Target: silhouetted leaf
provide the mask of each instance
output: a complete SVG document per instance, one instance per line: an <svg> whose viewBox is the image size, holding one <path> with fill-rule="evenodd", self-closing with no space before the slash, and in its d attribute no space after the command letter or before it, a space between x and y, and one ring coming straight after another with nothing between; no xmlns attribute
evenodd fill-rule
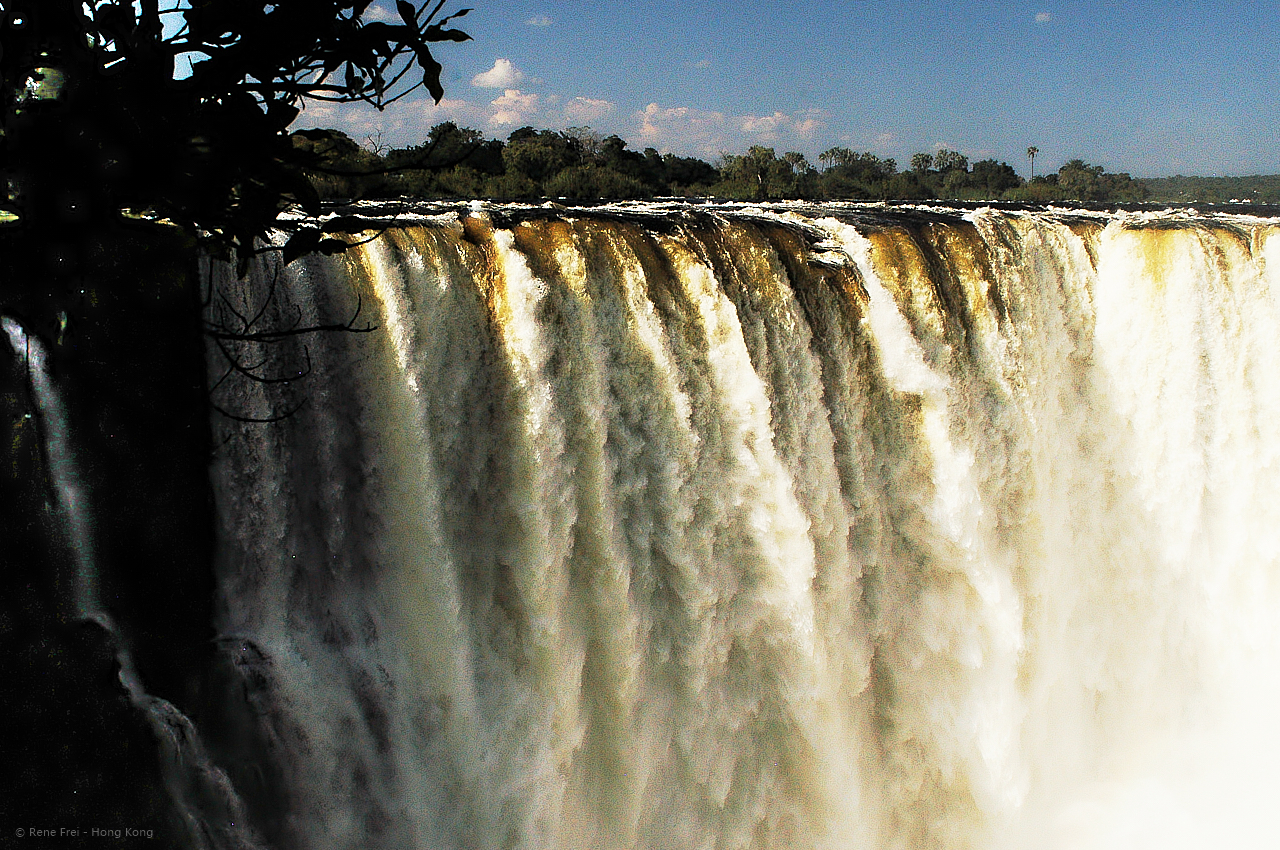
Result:
<svg viewBox="0 0 1280 850"><path fill-rule="evenodd" d="M299 171L290 171L282 176L282 181L287 187L289 192L297 203L310 215L319 215L322 210L321 199L312 182L303 174Z"/></svg>
<svg viewBox="0 0 1280 850"><path fill-rule="evenodd" d="M5 202L27 226L61 234L69 232L28 200L34 193L57 198L69 192L87 194L99 217L115 215L122 208L149 209L189 230L205 248L228 256L233 247L241 260L254 255L253 244L274 226L279 210L292 203L318 210L317 184L304 178L309 166L357 173L377 166L344 135L305 131L294 138L287 132L309 94L340 102L366 100L379 106L420 84L439 102L443 97L442 68L426 45L431 41L464 42L467 34L444 26L470 9L436 20L442 0L397 0L398 21L361 21L371 0L200 0L175 11L170 23L182 22L184 33L166 37L154 28L153 3L130 0L21 0L34 9L60 9L44 19L61 22L56 26L5 27L0 75L9 89L35 74L50 50L68 63L69 96L33 107L13 99L0 106L0 168L19 174L25 192ZM322 237L298 232L287 241L289 260L320 247ZM204 53L183 80L172 80L173 56ZM412 50L423 77L399 79L396 59ZM324 243L324 250L340 250L336 240ZM138 16L148 17L149 25L139 29ZM32 120L45 129L31 133Z"/></svg>
<svg viewBox="0 0 1280 850"><path fill-rule="evenodd" d="M442 29L439 25L434 25L427 28L425 35L426 40L432 42L450 41L455 42L463 42L471 40L471 36L460 30L454 29Z"/></svg>
<svg viewBox="0 0 1280 850"><path fill-rule="evenodd" d="M428 47L424 44L416 47L417 62L424 72L423 83L437 104L442 100L444 94L440 79L443 68L433 57Z"/></svg>
<svg viewBox="0 0 1280 850"><path fill-rule="evenodd" d="M282 262L287 265L304 255L315 252L321 240L322 234L319 229L304 229L296 232L287 240L282 250Z"/></svg>
<svg viewBox="0 0 1280 850"><path fill-rule="evenodd" d="M301 112L299 106L276 100L267 101L267 116L274 125L283 129L289 126Z"/></svg>
<svg viewBox="0 0 1280 850"><path fill-rule="evenodd" d="M362 30L367 46L388 59L393 57L399 43L412 38L414 34L410 28L402 25L393 25L381 22L374 22L364 26Z"/></svg>

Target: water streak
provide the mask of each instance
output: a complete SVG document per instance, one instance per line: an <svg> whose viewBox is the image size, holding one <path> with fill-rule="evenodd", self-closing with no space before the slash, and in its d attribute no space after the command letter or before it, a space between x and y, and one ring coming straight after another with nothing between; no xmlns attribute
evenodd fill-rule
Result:
<svg viewBox="0 0 1280 850"><path fill-rule="evenodd" d="M313 257L282 271L280 318L339 321L361 300L380 332L308 342L321 382L224 389L245 414L263 415L310 397L299 414L268 428L219 421L220 630L237 642L240 685L253 701L234 762L258 764L266 781L232 769L271 841L281 846L482 848L1003 848L1265 846L1265 801L1278 787L1264 767L1280 752L1267 712L1280 690L1280 224L1266 219L993 211L858 212L843 208L502 215L481 205L390 231L340 258ZM253 314L273 272L264 265L248 288L216 279Z"/></svg>
<svg viewBox="0 0 1280 850"><path fill-rule="evenodd" d="M105 632L118 666L118 679L135 709L143 715L157 739L166 787L186 829L185 839L194 847L224 850L251 850L262 847L237 794L223 771L212 762L192 721L173 704L146 692L123 634L101 602L94 542L94 525L88 489L84 484L63 396L51 373L48 353L39 337L28 333L19 322L5 315L0 322L14 352L24 364L40 429L43 452L53 496L53 510L76 568L71 590L74 603L69 620L93 622Z"/></svg>

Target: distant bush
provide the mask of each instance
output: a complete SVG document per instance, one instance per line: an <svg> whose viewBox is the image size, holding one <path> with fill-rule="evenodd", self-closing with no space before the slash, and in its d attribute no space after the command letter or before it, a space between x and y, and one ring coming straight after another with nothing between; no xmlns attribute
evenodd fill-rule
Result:
<svg viewBox="0 0 1280 850"><path fill-rule="evenodd" d="M972 163L961 153L947 149L912 155L910 170L900 172L894 159L838 147L822 152L817 169L801 153L754 145L744 154L725 154L715 166L696 158L661 154L653 148L633 152L618 135L605 137L586 127L574 127L561 132L523 127L511 133L505 142L485 138L482 133L446 122L433 127L421 145L374 154L337 131L307 131L295 135L295 144L325 153L325 161L311 173L312 182L322 198L366 198L381 197L535 199L549 197L579 200L645 198L659 196L711 196L750 201L789 199L1012 200L1031 202L1127 202L1150 198L1154 181L1135 181L1126 173L1113 173L1075 158L1057 171L1025 182L1009 164L989 158ZM1238 196L1280 201L1280 177L1270 184L1229 184L1192 183L1205 178L1171 178L1160 184L1163 194Z"/></svg>
<svg viewBox="0 0 1280 850"><path fill-rule="evenodd" d="M1261 175L1237 177L1186 177L1180 175L1172 177L1140 180L1147 190L1149 200L1170 203L1224 203L1235 201L1263 204L1280 204L1280 175Z"/></svg>
<svg viewBox="0 0 1280 850"><path fill-rule="evenodd" d="M546 194L553 197L561 197L578 200L601 199L622 199L641 198L652 195L639 180L629 175L625 175L596 164L589 164L570 167L559 172L545 184Z"/></svg>

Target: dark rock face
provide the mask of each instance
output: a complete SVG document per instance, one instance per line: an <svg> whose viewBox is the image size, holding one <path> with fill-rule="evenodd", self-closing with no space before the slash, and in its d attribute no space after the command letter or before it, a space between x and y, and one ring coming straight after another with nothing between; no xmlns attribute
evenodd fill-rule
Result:
<svg viewBox="0 0 1280 850"><path fill-rule="evenodd" d="M207 472L209 443L194 253L188 244L159 227L140 226L109 233L61 280L34 281L44 270L17 233L0 234L0 265L4 280L0 310L46 342L53 382L67 406L69 436L91 517L93 558L101 606L118 628L118 637L76 616L74 558L52 496L40 420L23 363L5 343L0 358L0 420L6 449L0 484L0 651L9 670L0 681L0 700L10 714L0 756L6 764L0 794L8 811L0 828L154 829L157 838L179 836L162 780L155 734L119 682L118 648L130 652L147 693L168 700L189 716L198 715L211 642L212 518Z"/></svg>

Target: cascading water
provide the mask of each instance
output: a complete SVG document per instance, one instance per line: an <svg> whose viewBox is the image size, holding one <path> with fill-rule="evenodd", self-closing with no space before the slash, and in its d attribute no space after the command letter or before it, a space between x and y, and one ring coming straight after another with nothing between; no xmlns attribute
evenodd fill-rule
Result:
<svg viewBox="0 0 1280 850"><path fill-rule="evenodd" d="M1245 217L998 211L644 207L562 211L478 206L402 222L343 256L257 267L247 288L213 272L240 317L306 325L369 320L373 333L289 337L282 345L239 342L230 354L271 377L311 364L315 376L290 384L239 380L214 351L215 402L249 418L299 411L270 426L215 420L221 545L219 585L227 699L216 748L267 840L284 848L1140 848L1272 846L1280 665L1280 221Z"/></svg>
<svg viewBox="0 0 1280 850"><path fill-rule="evenodd" d="M49 367L50 356L43 343L10 316L2 316L0 326L26 374L34 412L38 418L51 496L49 507L72 565L68 610L61 612L67 621L89 623L101 630L115 661L116 676L134 710L142 716L156 737L166 789L177 814L185 845L195 848L225 848L229 850L249 850L260 846L256 833L247 822L241 801L222 770L209 758L200 736L190 719L171 703L148 693L139 675L124 635L102 603L96 564L94 519L69 423L66 404ZM128 835L155 839L155 827L132 826Z"/></svg>

